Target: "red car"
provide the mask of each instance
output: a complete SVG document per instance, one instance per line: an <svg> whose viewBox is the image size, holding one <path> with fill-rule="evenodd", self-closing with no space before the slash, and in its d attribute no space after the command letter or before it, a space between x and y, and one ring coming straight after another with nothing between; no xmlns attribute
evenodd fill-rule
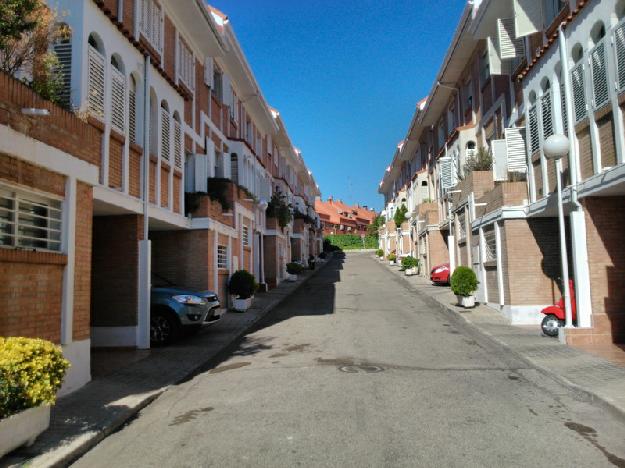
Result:
<svg viewBox="0 0 625 468"><path fill-rule="evenodd" d="M450 272L449 263L446 263L435 266L431 271L430 278L433 283L438 284L449 284Z"/></svg>

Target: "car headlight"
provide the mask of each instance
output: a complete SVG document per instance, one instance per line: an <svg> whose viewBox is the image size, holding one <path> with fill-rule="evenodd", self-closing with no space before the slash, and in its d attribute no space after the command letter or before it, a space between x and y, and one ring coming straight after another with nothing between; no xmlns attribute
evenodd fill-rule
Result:
<svg viewBox="0 0 625 468"><path fill-rule="evenodd" d="M193 295L175 295L177 296L173 296L173 299L180 303L190 305L202 305L206 302L203 299L197 296Z"/></svg>

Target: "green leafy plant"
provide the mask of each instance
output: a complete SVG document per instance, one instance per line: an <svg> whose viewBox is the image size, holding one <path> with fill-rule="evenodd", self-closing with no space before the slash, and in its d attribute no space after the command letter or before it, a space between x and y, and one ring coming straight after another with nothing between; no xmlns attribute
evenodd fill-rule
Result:
<svg viewBox="0 0 625 468"><path fill-rule="evenodd" d="M464 266L458 266L452 274L450 282L452 291L455 295L462 296L471 296L476 289L479 283L475 273L471 268Z"/></svg>
<svg viewBox="0 0 625 468"><path fill-rule="evenodd" d="M301 264L293 262L286 264L287 273L296 275L302 273L302 272L304 268Z"/></svg>
<svg viewBox="0 0 625 468"><path fill-rule="evenodd" d="M211 200L219 202L222 207L223 211L229 211L232 207L231 202L228 196L228 190L232 182L228 179L224 178L209 178L207 182L207 193L206 193Z"/></svg>
<svg viewBox="0 0 625 468"><path fill-rule="evenodd" d="M406 205L402 204L397 210L395 213L393 217L396 227L399 229L401 226L407 219L406 215L408 211Z"/></svg>
<svg viewBox="0 0 625 468"><path fill-rule="evenodd" d="M277 219L280 227L284 228L291 222L292 218L291 207L288 203L285 195L280 192L275 192L272 196L267 208L266 213L267 217L272 217Z"/></svg>
<svg viewBox="0 0 625 468"><path fill-rule="evenodd" d="M377 251L376 249L376 256L379 257L383 257L384 253L382 249L378 249Z"/></svg>
<svg viewBox="0 0 625 468"><path fill-rule="evenodd" d="M379 229L384 223L384 218L381 216L377 216L373 221L372 223L367 226L367 235L369 236L376 237L377 239Z"/></svg>
<svg viewBox="0 0 625 468"><path fill-rule="evenodd" d="M397 258L397 257L395 253L392 253L387 256L389 257L387 257L390 262L395 262Z"/></svg>
<svg viewBox="0 0 625 468"><path fill-rule="evenodd" d="M414 268L418 266L419 262L417 259L411 256L407 256L401 259L401 269L404 270Z"/></svg>
<svg viewBox="0 0 625 468"><path fill-rule="evenodd" d="M26 409L46 404L54 404L57 392L61 386L66 372L70 364L63 356L61 348L46 340L17 337L0 338L0 419L1 419Z"/></svg>
<svg viewBox="0 0 625 468"><path fill-rule="evenodd" d="M229 283L229 292L241 299L246 299L252 297L256 289L256 284L254 276L246 270L237 270L231 277Z"/></svg>
<svg viewBox="0 0 625 468"><path fill-rule="evenodd" d="M474 154L468 158L465 164L464 169L465 174L475 171L488 171L492 170L492 164L493 164L491 151L487 148L480 146Z"/></svg>

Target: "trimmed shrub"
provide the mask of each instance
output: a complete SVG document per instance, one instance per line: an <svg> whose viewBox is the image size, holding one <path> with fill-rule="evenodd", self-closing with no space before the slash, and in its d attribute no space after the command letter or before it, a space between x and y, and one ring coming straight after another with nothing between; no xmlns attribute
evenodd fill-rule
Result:
<svg viewBox="0 0 625 468"><path fill-rule="evenodd" d="M71 364L63 356L61 348L46 340L18 337L0 338L0 419L5 418L26 409L46 404L50 405L55 403L57 390L61 387L66 371Z"/></svg>
<svg viewBox="0 0 625 468"><path fill-rule="evenodd" d="M395 253L392 253L388 255L388 260L392 262L396 261L397 258Z"/></svg>
<svg viewBox="0 0 625 468"><path fill-rule="evenodd" d="M301 273L303 271L304 267L298 263L293 262L291 263L287 263L286 267L287 271L287 273L296 275Z"/></svg>
<svg viewBox="0 0 625 468"><path fill-rule="evenodd" d="M460 296L470 296L477 289L478 281L475 273L471 268L464 266L460 266L455 269L450 279L451 288L454 294Z"/></svg>
<svg viewBox="0 0 625 468"><path fill-rule="evenodd" d="M376 256L379 257L383 257L384 253L382 249L378 249L377 251L376 249Z"/></svg>
<svg viewBox="0 0 625 468"><path fill-rule="evenodd" d="M231 276L229 283L229 292L241 299L246 299L252 297L256 289L256 285L254 276L246 270L238 270Z"/></svg>
<svg viewBox="0 0 625 468"><path fill-rule="evenodd" d="M324 242L326 242L335 249L346 250L363 249L376 249L378 245L378 241L377 236L365 236L363 244L363 239L360 235L348 234L337 234L335 235L329 235L325 237Z"/></svg>
<svg viewBox="0 0 625 468"><path fill-rule="evenodd" d="M414 268L418 266L419 262L417 259L411 256L408 256L401 259L401 269L404 270Z"/></svg>

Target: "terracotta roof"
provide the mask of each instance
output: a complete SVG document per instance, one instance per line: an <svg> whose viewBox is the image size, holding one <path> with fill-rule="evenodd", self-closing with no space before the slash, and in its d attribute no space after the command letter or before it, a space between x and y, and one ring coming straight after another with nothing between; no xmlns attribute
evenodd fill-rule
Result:
<svg viewBox="0 0 625 468"><path fill-rule="evenodd" d="M315 202L315 211L323 218L328 220L333 224L347 224L351 225L364 224L371 224L377 215L373 210L358 206L350 206L339 200L334 200L322 201L318 198Z"/></svg>

